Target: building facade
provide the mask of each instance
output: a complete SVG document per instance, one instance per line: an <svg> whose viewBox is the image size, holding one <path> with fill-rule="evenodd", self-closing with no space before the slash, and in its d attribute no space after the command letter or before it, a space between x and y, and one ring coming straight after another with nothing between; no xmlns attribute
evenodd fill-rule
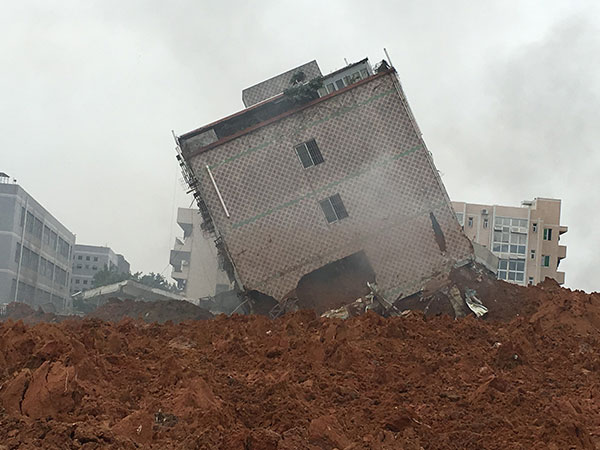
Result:
<svg viewBox="0 0 600 450"><path fill-rule="evenodd" d="M239 285L248 291L254 290L279 300L302 288L307 278L327 289L337 280L341 288L356 281L365 290L365 281L376 281L382 293L391 299L417 292L429 278L473 257L472 246L458 224L446 192L409 107L395 70L383 62L373 70L366 59L320 78L319 83L294 83L301 78L298 68L260 84L260 94L250 95L255 89L247 88L244 100L249 107L233 115L176 138L183 172L198 202L205 229L215 231L218 253L223 254ZM283 86L294 88L282 93ZM343 273L356 275L345 279Z"/></svg>
<svg viewBox="0 0 600 450"><path fill-rule="evenodd" d="M547 278L553 278L560 284L564 283L565 273L558 270L561 260L566 257L566 246L559 244L560 236L569 229L560 223L561 201L557 199L537 198L532 201L523 201L521 207L475 204L460 202L452 202L458 220L470 240L486 247L499 258L498 269L498 278L507 281L523 285L536 284Z"/></svg>
<svg viewBox="0 0 600 450"><path fill-rule="evenodd" d="M183 290L182 295L190 299L196 299L214 296L219 293L229 290L232 286L226 273L223 269L222 259L218 258L213 236L202 229L202 217L197 209L178 208L177 222L183 231L183 237L175 239L174 249L170 252L170 263L172 267L171 277L176 281L179 288Z"/></svg>
<svg viewBox="0 0 600 450"><path fill-rule="evenodd" d="M35 308L41 306L44 310L62 313L70 311L71 307L69 292L69 285L72 273L70 261L76 236L71 232L20 186L10 180L5 173L0 178L0 304L15 301L23 302Z"/></svg>
<svg viewBox="0 0 600 450"><path fill-rule="evenodd" d="M110 247L76 244L73 249L72 264L72 271L73 273L70 285L70 290L71 294L90 289L94 287L94 275L105 268L121 273L130 273L130 266L126 259L121 255L115 253Z"/></svg>

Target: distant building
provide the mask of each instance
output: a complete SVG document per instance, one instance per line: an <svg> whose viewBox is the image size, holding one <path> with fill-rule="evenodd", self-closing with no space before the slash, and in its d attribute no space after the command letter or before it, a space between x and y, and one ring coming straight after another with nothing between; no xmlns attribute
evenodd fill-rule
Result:
<svg viewBox="0 0 600 450"><path fill-rule="evenodd" d="M186 179L198 202L204 229L214 232L218 253L240 287L282 300L295 295L305 308L315 304L328 308L351 301L368 292L367 282L377 281L381 293L391 300L417 292L436 274L447 272L456 264L473 259L472 247L456 220L447 194L411 111L395 70L383 61L374 68L365 59L323 76L315 60L244 90L243 101L247 109L177 137L179 158Z"/></svg>
<svg viewBox="0 0 600 450"><path fill-rule="evenodd" d="M115 253L110 247L76 244L73 251L72 262L72 268L73 274L70 289L71 293L75 293L81 291L93 288L93 283L94 275L105 268L116 271L120 273L130 273L130 266L126 259L121 255Z"/></svg>
<svg viewBox="0 0 600 450"><path fill-rule="evenodd" d="M202 218L196 209L178 208L177 221L184 233L182 239L176 238L174 247L170 255L170 263L173 267L171 276L176 282L179 288L183 290L182 295L191 299L197 299L212 296L230 289L231 284L227 275L222 266L222 259L218 258L214 242L214 238L202 229Z"/></svg>
<svg viewBox="0 0 600 450"><path fill-rule="evenodd" d="M521 207L475 204L460 202L452 202L458 221L463 227L466 235L473 241L486 247L499 258L498 267L498 278L507 281L523 285L528 284L536 284L547 278L552 278L562 285L565 280L565 273L558 270L561 260L566 257L566 246L559 244L560 236L569 230L566 226L560 224L561 200L555 199L537 198L532 201L523 201Z"/></svg>
<svg viewBox="0 0 600 450"><path fill-rule="evenodd" d="M76 235L71 232L20 186L13 181L4 173L0 173L0 303L8 303L16 300L27 304L35 308L41 306L48 311L62 312L69 311L71 307L69 292L69 284L71 276L71 257Z"/></svg>

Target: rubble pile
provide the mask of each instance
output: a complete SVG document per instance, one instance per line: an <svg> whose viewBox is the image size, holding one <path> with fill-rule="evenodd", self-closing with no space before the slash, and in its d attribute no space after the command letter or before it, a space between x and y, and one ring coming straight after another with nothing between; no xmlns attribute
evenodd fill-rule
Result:
<svg viewBox="0 0 600 450"><path fill-rule="evenodd" d="M9 320L9 319L14 321L21 320L27 324L33 324L43 322L55 323L63 320L67 317L48 312L44 312L41 308L35 310L25 303L17 302L13 302L6 305L6 309L0 317L0 321Z"/></svg>
<svg viewBox="0 0 600 450"><path fill-rule="evenodd" d="M141 319L145 322L151 323L153 322L162 323L169 321L176 323L187 320L203 320L212 318L214 315L205 309L186 301L173 300L149 302L130 300L109 299L109 301L86 316L90 318L95 318L110 322L118 322L125 318Z"/></svg>
<svg viewBox="0 0 600 450"><path fill-rule="evenodd" d="M479 285L478 296L488 301L489 318L477 319L473 314L457 321L448 315L416 311L387 319L371 312L345 320L319 317L312 311L301 311L273 320L263 316L220 316L208 321L169 322L161 325L126 318L114 324L99 319L68 320L31 326L10 320L0 324L0 449L600 449L600 294L572 292L549 281L531 289L499 283L497 288L491 287L487 298ZM489 302L495 288L498 292L497 302L511 305L495 313ZM500 297L503 288L515 298ZM520 301L520 312L510 311Z"/></svg>
<svg viewBox="0 0 600 450"><path fill-rule="evenodd" d="M203 320L212 318L213 314L205 309L186 301L173 300L149 302L129 299L123 300L112 298L108 302L86 315L89 318L95 318L110 322L118 322L125 318L139 319L149 323L162 323L169 321L176 323L187 320ZM36 324L42 322L48 322L52 323L61 322L67 319L75 319L80 316L68 316L42 312L41 308L35 310L26 304L14 301L6 306L6 312L0 317L0 321L13 320L21 320L27 324Z"/></svg>

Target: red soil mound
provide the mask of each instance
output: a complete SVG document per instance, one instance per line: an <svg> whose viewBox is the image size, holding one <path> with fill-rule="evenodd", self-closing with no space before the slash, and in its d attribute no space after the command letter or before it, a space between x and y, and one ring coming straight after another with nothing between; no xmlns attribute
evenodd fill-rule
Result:
<svg viewBox="0 0 600 450"><path fill-rule="evenodd" d="M272 321L264 317L221 316L209 321L157 325L126 319L117 324L88 319L30 326L10 321L0 324L0 448L171 449L537 449L600 448L600 294L584 294L548 284L524 290L535 311L508 322L476 319L453 320L447 316L427 317L420 313L386 319L371 313L344 321L318 318L313 312L300 312Z"/></svg>

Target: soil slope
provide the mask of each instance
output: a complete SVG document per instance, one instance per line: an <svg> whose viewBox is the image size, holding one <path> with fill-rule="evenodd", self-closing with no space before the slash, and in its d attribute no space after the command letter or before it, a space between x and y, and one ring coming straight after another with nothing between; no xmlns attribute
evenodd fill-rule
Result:
<svg viewBox="0 0 600 450"><path fill-rule="evenodd" d="M496 320L452 319L447 316L424 316L421 312L385 319L371 313L344 321L318 318L313 312L298 312L273 321L261 316L220 316L212 320L158 324L128 319L113 324L96 318L30 325L10 320L0 324L0 449L34 448L51 449L336 449L600 449L600 295L566 290L546 282L540 288L506 288L523 302L522 314L509 321L498 312Z"/></svg>

